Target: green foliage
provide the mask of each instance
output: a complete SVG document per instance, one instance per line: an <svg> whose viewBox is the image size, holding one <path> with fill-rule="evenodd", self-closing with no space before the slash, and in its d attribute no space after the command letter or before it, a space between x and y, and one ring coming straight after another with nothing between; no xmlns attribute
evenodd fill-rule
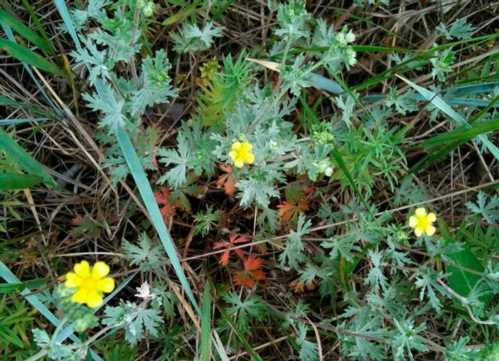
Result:
<svg viewBox="0 0 499 361"><path fill-rule="evenodd" d="M221 212L217 210L213 210L213 207L208 207L205 212L201 212L197 213L194 217L195 225L194 230L194 234L203 236L203 237L207 235L213 230L220 220Z"/></svg>
<svg viewBox="0 0 499 361"><path fill-rule="evenodd" d="M0 175L5 176L7 175L4 173L14 173L15 179L9 178L10 185L6 181L0 188L1 189L14 189L19 187L23 183L26 185L32 185L40 183L42 181L49 186L54 186L55 182L44 167L43 165L38 162L25 150L8 134L4 130L0 129L0 157L3 154L6 159L6 162L0 162ZM25 172L28 176L23 176L20 172Z"/></svg>
<svg viewBox="0 0 499 361"><path fill-rule="evenodd" d="M142 271L156 271L160 270L166 261L165 257L160 245L155 245L145 233L142 233L139 237L139 244L135 245L125 240L123 243L123 251L129 263L135 266L139 266Z"/></svg>
<svg viewBox="0 0 499 361"><path fill-rule="evenodd" d="M258 296L250 296L243 300L236 294L232 292L223 294L223 300L230 306L224 309L225 314L234 320L238 330L244 334L248 334L250 331L250 322L253 320L263 320L269 312L267 307Z"/></svg>
<svg viewBox="0 0 499 361"><path fill-rule="evenodd" d="M172 38L175 44L174 48L177 53L193 53L203 51L209 49L213 44L216 38L222 36L222 28L214 25L213 22L209 21L201 28L196 24L184 24L178 33L172 34Z"/></svg>
<svg viewBox="0 0 499 361"><path fill-rule="evenodd" d="M210 175L214 169L214 157L210 154L216 143L210 138L210 134L203 132L199 123L195 123L190 128L185 122L179 131L177 138L177 149L167 149L161 148L158 152L161 162L168 166L174 166L164 174L158 181L161 185L166 182L175 190L187 184L188 179L188 171L192 170L195 176L200 176L205 172Z"/></svg>
<svg viewBox="0 0 499 361"><path fill-rule="evenodd" d="M458 39L462 40L471 38L475 30L473 26L467 22L465 18L460 18L451 25L449 29L442 23L435 29L448 40Z"/></svg>
<svg viewBox="0 0 499 361"><path fill-rule="evenodd" d="M466 203L466 207L474 214L479 216L489 224L492 225L496 224L499 219L499 196L496 195L490 196L483 192L478 192L477 199L476 203L470 202Z"/></svg>
<svg viewBox="0 0 499 361"><path fill-rule="evenodd" d="M143 282L134 294L119 284L115 292L121 297L101 312L70 302L68 290L58 286L53 296L39 296L66 318L53 332L43 324L33 330L33 338L40 350L38 356L58 360L93 358L90 347L97 344L106 361L151 357L159 360L226 359L225 347L231 356L262 360L253 347L268 333L290 350L289 359L313 361L335 357L357 360L407 360L439 358L442 352L448 360L494 359L498 351L494 339L499 321L494 296L498 294L497 232L499 197L481 193L463 208L462 193L450 194L445 190L449 178L454 185L474 179L468 173L476 160L467 143L476 140L498 158L494 143L497 118L494 52L476 56L473 52L496 39L495 35L472 39L475 29L464 18L436 29L439 45L417 40L436 23L429 11L424 26L412 24L416 37L404 38L408 27L398 28L393 35L376 9L391 11L387 0L360 1L347 11L300 0L268 1L259 14L240 11L248 4L236 3L229 19L222 16L233 0L169 0L165 2L122 0L89 0L86 8L71 11L81 42L67 29L77 45L71 53L74 68L88 81L80 88L71 80L73 99L62 93L60 97L94 135L105 156L100 166L110 174L121 213L108 209L94 222L94 213L84 209L86 216L67 233L83 242L75 244L75 252L109 252L111 236L126 237L122 245L123 255L112 264L125 269L112 272L120 278L130 267ZM36 162L10 143L2 148L0 187L20 189L38 181L53 182ZM0 44L20 60L54 74L62 74L58 66L23 46L26 42L48 52L42 37L0 10L0 22L11 25L25 43L6 40ZM0 321L0 345L20 359L17 348L30 347L24 328L33 326L31 315L24 322L14 303L1 308L14 314ZM48 262L56 280L62 273L57 234L50 235L41 250L48 254L27 268L33 254L14 251L21 272L36 272ZM254 49L239 51L235 41L221 41L215 59L207 61L206 52L225 35L232 36L241 15L249 25L262 21L257 36L263 40ZM407 222L419 205L437 213L438 231L432 236L416 237ZM228 264L215 267L216 245L235 234L254 241L236 251ZM419 172L420 150L425 150L432 161L460 147L449 168ZM119 185L132 175L136 186L125 189L140 195L149 217L139 214ZM28 231L35 226L10 209L22 204L5 197L2 219L11 216ZM251 144L251 158L242 166L235 159L234 143ZM51 221L68 210L72 203L51 212L39 212L44 198L36 198L35 212ZM259 271L259 283L246 290L236 277ZM201 333L189 324L179 324L175 314L178 305L183 319L201 317ZM19 292L29 281L0 286L0 292ZM28 111L14 96L0 102L17 110ZM61 342L74 330L81 333L99 327L71 343ZM406 73L428 83L423 87L394 75ZM90 111L98 113L98 132L91 126L95 116L79 105L79 93ZM205 289L202 311L198 306L199 289L212 280L218 283ZM161 245L146 235L150 220L158 232ZM450 131L425 139L448 125L442 118L444 114L454 121ZM2 251L18 241L4 225L8 241L0 245ZM382 38L407 49L368 44ZM178 258L177 245L190 255L182 264ZM149 179L162 186L156 201ZM87 173L78 182L102 182ZM370 37L373 25L388 36ZM255 33L248 31L239 43L251 42ZM64 89L60 82L49 79L56 90ZM480 156L480 162L490 165L490 155ZM23 233L22 242L40 236ZM478 189L462 183L464 193ZM339 342L339 347L330 352L330 342ZM191 304L191 310L180 296L183 292ZM468 346L486 344L480 352ZM176 56L168 58L167 48L173 48ZM171 221L172 239L164 222ZM286 206L296 213L286 218ZM250 62L271 70L264 73ZM340 27L326 19L339 18ZM36 227L43 230L44 223L36 219ZM187 279L183 268L195 272ZM89 238L96 246L86 249ZM167 273L172 265L176 278ZM456 184L456 168L462 173ZM452 87L450 80L463 83Z"/></svg>
<svg viewBox="0 0 499 361"><path fill-rule="evenodd" d="M281 266L285 266L290 267L294 269L299 269L300 264L304 262L306 258L304 254L304 244L302 238L310 232L311 224L310 220L306 220L304 216L300 216L297 225L296 231L292 231L288 237L288 241L284 250L280 256L280 260Z"/></svg>
<svg viewBox="0 0 499 361"><path fill-rule="evenodd" d="M28 329L34 324L34 315L24 301L11 301L5 296L0 298L0 312L3 316L0 320L0 355L3 359L17 361L25 360L29 355L33 353L33 345L29 342Z"/></svg>
<svg viewBox="0 0 499 361"><path fill-rule="evenodd" d="M108 306L105 310L105 316L102 322L105 325L115 327L123 327L125 331L125 338L130 344L134 345L148 335L153 337L157 337L159 333L159 328L163 321L159 311L154 308L147 308L145 304L138 304L130 302L125 302L116 307Z"/></svg>
<svg viewBox="0 0 499 361"><path fill-rule="evenodd" d="M207 127L212 126L219 127L223 122L225 114L233 110L237 100L244 92L245 88L249 85L250 77L249 63L245 62L243 53L234 61L231 56L225 58L223 64L223 71L218 70L218 62L214 59L204 65L201 70L201 74L202 82L201 89L197 97L197 104L196 113L203 126Z"/></svg>
<svg viewBox="0 0 499 361"><path fill-rule="evenodd" d="M298 324L299 334L297 339L297 343L299 348L299 355L300 361L314 361L318 360L317 346L315 343L311 342L306 339L307 331L306 326L302 323Z"/></svg>
<svg viewBox="0 0 499 361"><path fill-rule="evenodd" d="M131 103L131 115L138 115L143 114L147 107L149 107L159 103L164 103L165 99L169 99L177 94L170 85L170 79L168 72L171 67L164 50L160 50L155 53L155 58L147 57L143 60L141 77L140 82L141 82L140 89L133 96Z"/></svg>

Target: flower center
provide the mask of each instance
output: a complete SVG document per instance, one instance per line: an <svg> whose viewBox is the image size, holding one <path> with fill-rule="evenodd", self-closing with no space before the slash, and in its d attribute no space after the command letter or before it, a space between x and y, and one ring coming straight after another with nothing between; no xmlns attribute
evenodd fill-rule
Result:
<svg viewBox="0 0 499 361"><path fill-rule="evenodd" d="M88 290L90 289L94 289L95 287L96 281L93 277L89 276L90 277L83 278L81 282L81 288Z"/></svg>
<svg viewBox="0 0 499 361"><path fill-rule="evenodd" d="M417 217L417 228L427 229L430 224L430 223L427 216L423 216L421 217Z"/></svg>

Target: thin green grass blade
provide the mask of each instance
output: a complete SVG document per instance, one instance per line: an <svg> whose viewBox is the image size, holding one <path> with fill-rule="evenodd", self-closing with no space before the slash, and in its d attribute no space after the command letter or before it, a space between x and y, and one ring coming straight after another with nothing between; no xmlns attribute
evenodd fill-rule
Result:
<svg viewBox="0 0 499 361"><path fill-rule="evenodd" d="M45 40L50 46L53 50L54 48L52 41L51 41L49 36L46 32L41 22L39 17L35 11L30 3L33 0L21 0L23 5L23 6L30 16L32 22L34 26L38 32Z"/></svg>
<svg viewBox="0 0 499 361"><path fill-rule="evenodd" d="M4 24L11 27L13 29L21 36L43 51L47 53L52 53L52 49L50 45L43 37L39 35L28 27L22 22L18 19L6 11L0 8L0 23Z"/></svg>
<svg viewBox="0 0 499 361"><path fill-rule="evenodd" d="M445 93L448 94L452 94L452 96L457 96L472 95L492 92L499 87L499 81L492 81L494 82L478 83L458 85L447 89Z"/></svg>
<svg viewBox="0 0 499 361"><path fill-rule="evenodd" d="M447 144L450 142L455 142L464 143L478 136L478 135L499 130L499 118L490 121L473 124L472 128L468 127L462 127L446 133L431 138L424 141L424 146L429 149L440 146L443 144Z"/></svg>
<svg viewBox="0 0 499 361"><path fill-rule="evenodd" d="M120 126L115 132L116 138L136 184L152 222L160 238L162 244L168 256L176 274L187 296L197 313L201 312L195 298L189 282L186 277L180 262L175 245L165 224L156 201L150 184L134 147L126 131Z"/></svg>
<svg viewBox="0 0 499 361"><path fill-rule="evenodd" d="M444 101L448 103L449 105L464 106L481 107L485 107L489 105L488 101L481 99L466 98L456 97L449 97L445 95L443 97ZM372 103L377 102L386 99L386 96L382 94L373 94L362 97L365 102ZM419 94L416 94L415 99L417 101L422 101L426 100ZM493 106L499 109L499 104Z"/></svg>
<svg viewBox="0 0 499 361"><path fill-rule="evenodd" d="M53 0L54 3L60 15L63 20L64 24L74 43L77 49L80 50L81 48L81 44L76 31L76 28L68 10L68 9L64 0Z"/></svg>
<svg viewBox="0 0 499 361"><path fill-rule="evenodd" d="M5 96L0 96L0 106L7 106L19 109L19 108L24 110L35 115L49 118L51 115L53 118L53 114L47 111L39 106L24 102L17 101ZM30 118L25 118L28 119ZM13 120L15 119L10 119Z"/></svg>
<svg viewBox="0 0 499 361"><path fill-rule="evenodd" d="M465 126L469 128L471 126L468 122L462 115L458 113L439 96L435 93L424 88L400 76L398 77L401 79L413 88L427 100L453 120L458 126ZM493 155L499 161L499 149L484 135L482 134L477 136L477 137L481 142Z"/></svg>
<svg viewBox="0 0 499 361"><path fill-rule="evenodd" d="M23 66L43 96L47 102L47 103L51 105L52 109L57 112L61 112L59 108L52 100L47 94L44 88L40 83L36 77L34 75L31 68L27 64L23 62ZM2 28L4 31L8 39L16 44L16 40L13 33L11 28L5 24L1 24Z"/></svg>
<svg viewBox="0 0 499 361"><path fill-rule="evenodd" d="M43 165L31 157L31 155L27 152L12 139L7 133L0 129L0 150L3 150L8 158L12 160L16 164L24 171L29 174L38 176L49 186L54 186L57 184L52 177L48 173L45 169Z"/></svg>
<svg viewBox="0 0 499 361"><path fill-rule="evenodd" d="M50 62L43 57L27 48L16 43L10 40L0 39L0 49L3 49L11 56L22 62L58 76L64 76L63 70L53 63Z"/></svg>
<svg viewBox="0 0 499 361"><path fill-rule="evenodd" d="M206 283L203 294L203 300L201 314L201 332L200 361L210 361L211 357L211 307L210 284Z"/></svg>
<svg viewBox="0 0 499 361"><path fill-rule="evenodd" d="M32 293L30 289L26 288L21 293L30 304L51 323L56 327L60 325L61 321L44 305L36 295ZM16 284L21 282L10 270L1 260L0 263L0 277L7 282ZM90 349L90 355L94 361L105 361L94 351ZM81 343L81 341L74 333L69 336L72 341L77 343Z"/></svg>
<svg viewBox="0 0 499 361"><path fill-rule="evenodd" d="M23 124L36 122L40 123L48 120L48 118L17 118L15 119L0 119L0 126L6 126Z"/></svg>
<svg viewBox="0 0 499 361"><path fill-rule="evenodd" d="M28 188L43 183L43 179L35 175L27 175L11 173L0 173L0 191L12 190L16 190Z"/></svg>

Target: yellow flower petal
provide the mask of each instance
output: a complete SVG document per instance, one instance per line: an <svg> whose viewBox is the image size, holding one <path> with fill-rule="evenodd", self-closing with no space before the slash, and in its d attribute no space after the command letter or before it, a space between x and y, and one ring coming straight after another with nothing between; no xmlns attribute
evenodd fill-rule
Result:
<svg viewBox="0 0 499 361"><path fill-rule="evenodd" d="M65 282L65 286L69 288L76 288L80 286L82 280L76 273L72 272L68 272L65 277L66 281Z"/></svg>
<svg viewBox="0 0 499 361"><path fill-rule="evenodd" d="M234 165L238 168L242 168L244 165L243 161L238 159L236 161L235 159Z"/></svg>
<svg viewBox="0 0 499 361"><path fill-rule="evenodd" d="M87 299L87 295L88 293L86 289L80 288L82 289L80 289L72 295L71 300L76 303L81 304L85 303Z"/></svg>
<svg viewBox="0 0 499 361"><path fill-rule="evenodd" d="M88 307L93 308L95 308L102 304L102 294L96 291L89 291L86 298L86 303Z"/></svg>
<svg viewBox="0 0 499 361"><path fill-rule="evenodd" d="M92 277L98 279L106 277L109 273L110 269L108 265L105 263L101 261L95 263L92 269Z"/></svg>
<svg viewBox="0 0 499 361"><path fill-rule="evenodd" d="M414 230L416 236L419 237L422 235L424 230L422 228L418 227L417 226Z"/></svg>
<svg viewBox="0 0 499 361"><path fill-rule="evenodd" d="M426 234L429 236L431 236L435 234L436 230L436 228L434 226L430 225L425 229Z"/></svg>
<svg viewBox="0 0 499 361"><path fill-rule="evenodd" d="M428 221L431 223L435 222L436 221L436 217L435 213L429 213L427 216Z"/></svg>
<svg viewBox="0 0 499 361"><path fill-rule="evenodd" d="M249 164L253 164L255 160L255 156L251 153L247 156L246 161Z"/></svg>
<svg viewBox="0 0 499 361"><path fill-rule="evenodd" d="M82 261L79 263L75 264L74 268L74 272L79 276L82 278L85 278L90 276L90 266L88 262L86 261Z"/></svg>
<svg viewBox="0 0 499 361"><path fill-rule="evenodd" d="M242 144L242 150L245 152L252 152L252 144L248 142L246 142Z"/></svg>
<svg viewBox="0 0 499 361"><path fill-rule="evenodd" d="M417 218L415 216L411 216L409 219L409 226L412 228L416 227L417 223Z"/></svg>
<svg viewBox="0 0 499 361"><path fill-rule="evenodd" d="M243 144L238 141L237 141L232 144L231 150L235 152L239 151L242 145Z"/></svg>
<svg viewBox="0 0 499 361"><path fill-rule="evenodd" d="M417 208L415 212L416 216L421 217L426 216L426 209L424 208Z"/></svg>
<svg viewBox="0 0 499 361"><path fill-rule="evenodd" d="M113 291L115 286L115 284L114 279L110 278L111 277L107 277L102 279L97 282L97 289L102 292L109 293Z"/></svg>

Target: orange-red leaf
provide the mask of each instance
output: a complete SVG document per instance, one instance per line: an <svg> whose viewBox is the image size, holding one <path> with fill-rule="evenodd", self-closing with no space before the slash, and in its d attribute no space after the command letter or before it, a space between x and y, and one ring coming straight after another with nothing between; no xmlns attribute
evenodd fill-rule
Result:
<svg viewBox="0 0 499 361"><path fill-rule="evenodd" d="M251 288L255 285L256 281L253 279L251 277L247 272L241 271L243 272L236 272L234 275L234 283L237 285L247 288Z"/></svg>
<svg viewBox="0 0 499 361"><path fill-rule="evenodd" d="M223 188L225 193L226 194L231 197L235 194L236 190L235 181L235 179L232 174L232 166L221 163L219 167L225 174L221 175L217 180L215 185L219 188Z"/></svg>
<svg viewBox="0 0 499 361"><path fill-rule="evenodd" d="M246 271L253 271L257 270L261 268L263 263L263 260L257 257L251 256L249 256L244 262L244 267Z"/></svg>
<svg viewBox="0 0 499 361"><path fill-rule="evenodd" d="M297 203L285 201L277 206L278 210L278 214L280 218L282 223L288 223L294 219L294 218L299 216L299 214L304 213L310 207L306 199L300 199Z"/></svg>
<svg viewBox="0 0 499 361"><path fill-rule="evenodd" d="M219 259L219 265L226 266L229 262L230 254L231 250L229 249L239 244L248 242L251 238L247 235L239 235L232 232L229 236L229 241L225 241L215 242L212 248L216 250L219 249L227 249L222 254ZM244 253L241 249L237 249L233 251L242 259L244 255Z"/></svg>
<svg viewBox="0 0 499 361"><path fill-rule="evenodd" d="M154 194L156 200L161 207L160 210L164 220L168 223L171 218L175 216L177 206L174 204L170 203L169 199L170 195L170 191L168 188L164 187Z"/></svg>
<svg viewBox="0 0 499 361"><path fill-rule="evenodd" d="M265 272L261 268L263 264L263 260L257 257L251 256L244 260L244 271L239 271L234 274L234 281L236 285L242 286L247 288L251 288L258 282L265 280L266 276Z"/></svg>

